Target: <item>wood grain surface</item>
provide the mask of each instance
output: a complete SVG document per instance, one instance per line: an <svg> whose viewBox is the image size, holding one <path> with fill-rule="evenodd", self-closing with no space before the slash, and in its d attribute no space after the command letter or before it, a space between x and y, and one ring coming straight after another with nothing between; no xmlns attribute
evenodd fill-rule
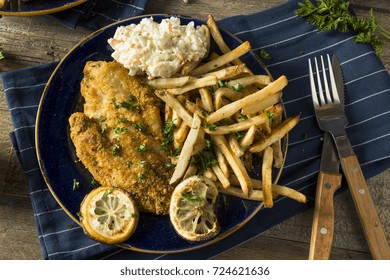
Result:
<svg viewBox="0 0 390 280"><path fill-rule="evenodd" d="M13 130L2 86L0 83L0 245L0 259L41 259L42 257L30 199L28 195L25 178L11 144L8 133ZM0 48L4 49L5 58L0 63L0 73L16 69L60 60L76 43L92 31L79 27L74 30L68 29L47 16L37 16L35 17L0 17ZM241 245L215 257L215 259L308 259L313 212L313 208L289 219ZM284 2L284 0L264 0L260 1L246 0L241 1L233 0L189 0L188 5L180 0L149 0L145 13L164 13L186 15L203 19L211 12L216 20L230 16L253 13L273 7ZM330 259L372 259L349 191L336 196L334 203L335 213L334 239ZM390 168L366 182L370 191L388 240L390 236ZM369 16L369 8L373 8L379 24L390 31L390 8L388 0L350 0L357 16ZM384 55L380 58L388 70L390 70L390 45L384 47Z"/></svg>

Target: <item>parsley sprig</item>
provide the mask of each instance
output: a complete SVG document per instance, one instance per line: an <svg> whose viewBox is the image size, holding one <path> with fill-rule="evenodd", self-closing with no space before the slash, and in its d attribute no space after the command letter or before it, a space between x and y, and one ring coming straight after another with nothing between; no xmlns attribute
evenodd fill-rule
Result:
<svg viewBox="0 0 390 280"><path fill-rule="evenodd" d="M374 16L372 8L370 11L370 15L368 19L352 15L349 10L349 2L344 0L318 0L314 3L310 0L304 0L298 4L300 8L294 11L300 17L305 18L314 24L318 27L318 31L321 32L328 30L337 30L341 32L346 32L353 31L357 32L355 42L367 43L372 45L377 56L383 55L383 45L390 42L390 32L382 28L377 22Z"/></svg>

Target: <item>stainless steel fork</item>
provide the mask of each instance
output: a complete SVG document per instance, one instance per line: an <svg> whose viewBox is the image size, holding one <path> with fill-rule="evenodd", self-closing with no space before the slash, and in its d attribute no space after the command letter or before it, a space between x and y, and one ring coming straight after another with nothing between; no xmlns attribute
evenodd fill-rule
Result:
<svg viewBox="0 0 390 280"><path fill-rule="evenodd" d="M338 151L340 162L350 190L371 254L374 259L390 259L390 251L386 236L378 216L359 163L346 134L345 127L348 123L347 117L344 112L344 108L340 101L340 94L344 94L344 92L338 93L329 55L327 55L328 72L326 69L323 56L321 56L321 71L319 68L317 58L314 58L315 72L314 74L311 61L309 58L309 70L312 98L316 116L319 126L323 130L329 132L332 136Z"/></svg>

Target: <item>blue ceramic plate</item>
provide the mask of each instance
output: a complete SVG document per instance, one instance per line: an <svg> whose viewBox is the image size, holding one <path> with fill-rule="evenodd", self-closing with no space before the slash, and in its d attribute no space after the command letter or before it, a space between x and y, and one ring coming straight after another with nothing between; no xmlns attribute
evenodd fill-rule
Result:
<svg viewBox="0 0 390 280"><path fill-rule="evenodd" d="M33 0L25 2L18 0L6 0L4 6L0 10L0 15L17 16L30 16L48 14L57 12L68 9L81 4L88 0Z"/></svg>
<svg viewBox="0 0 390 280"><path fill-rule="evenodd" d="M77 45L68 53L55 70L48 83L43 94L38 112L36 129L36 144L38 157L42 173L53 195L66 212L78 223L77 213L83 198L92 188L90 175L81 164L75 162L74 151L69 135L68 118L76 110L80 96L80 83L83 77L83 69L86 62L90 60L112 60L111 56L112 50L106 41L114 35L117 26L139 23L143 16L122 21L111 25L92 34ZM262 207L261 203L220 194L218 198L217 214L221 229L221 233L211 240L197 243L189 243L178 236L170 223L168 216L156 216L151 214L141 213L137 230L125 243L121 244L122 247L137 251L158 253L181 252L203 247L219 241L236 231L250 220ZM255 74L270 74L253 52L249 53L241 58ZM241 44L239 40L228 32L220 30L228 46L234 48ZM205 23L195 19L181 17L182 24L187 24L193 20L197 26ZM80 182L81 188L75 191L72 190L73 180L75 179ZM154 20L158 22L167 17L167 15L153 15ZM216 45L212 42L211 50L218 52ZM280 172L275 172L275 180L280 176ZM259 176L252 173L253 177Z"/></svg>

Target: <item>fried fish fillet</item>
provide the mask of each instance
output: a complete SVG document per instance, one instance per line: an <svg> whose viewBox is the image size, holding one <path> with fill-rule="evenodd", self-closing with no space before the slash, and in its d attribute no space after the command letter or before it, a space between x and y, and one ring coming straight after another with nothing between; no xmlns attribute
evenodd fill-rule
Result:
<svg viewBox="0 0 390 280"><path fill-rule="evenodd" d="M161 102L154 94L151 88L143 84L138 77L133 77L128 75L128 71L119 62L92 61L88 61L84 69L84 77L81 83L81 93L85 100L84 107L84 112L88 117L97 119L103 116L106 118L113 117L114 121L121 118L125 118L129 123L143 123L145 132L149 133L158 139L162 138L162 123L160 113Z"/></svg>
<svg viewBox="0 0 390 280"><path fill-rule="evenodd" d="M84 77L81 84L81 93L85 100L84 112L73 113L69 120L70 128L70 135L76 151L77 156L92 175L101 185L122 187L131 193L141 211L157 214L168 214L170 198L174 188L168 184L172 173L170 166L170 160L166 153L160 149L162 136L160 112L160 102L150 89L137 78L128 76L127 70L115 62L88 62L84 70Z"/></svg>

